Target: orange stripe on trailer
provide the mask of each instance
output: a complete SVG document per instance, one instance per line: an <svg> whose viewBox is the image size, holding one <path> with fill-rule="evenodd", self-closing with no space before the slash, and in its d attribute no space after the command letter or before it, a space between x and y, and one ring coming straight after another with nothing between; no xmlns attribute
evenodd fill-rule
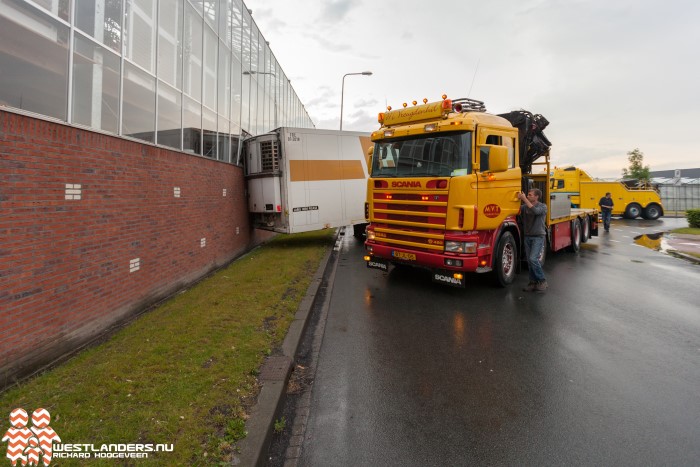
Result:
<svg viewBox="0 0 700 467"><path fill-rule="evenodd" d="M365 179L366 177L361 161L357 160L338 161L320 160L290 160L290 178L292 182L299 181L317 181L340 180Z"/></svg>

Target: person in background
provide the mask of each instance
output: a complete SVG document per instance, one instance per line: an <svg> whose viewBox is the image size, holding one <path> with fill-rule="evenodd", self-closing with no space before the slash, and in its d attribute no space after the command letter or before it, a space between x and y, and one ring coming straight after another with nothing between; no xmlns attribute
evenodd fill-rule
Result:
<svg viewBox="0 0 700 467"><path fill-rule="evenodd" d="M518 197L523 203L520 210L524 233L524 237L525 253L527 258L529 271L529 283L523 290L544 293L548 287L544 273L540 261L541 254L546 242L546 220L547 208L546 204L540 202L542 194L540 189L531 189L526 196L523 192L518 192Z"/></svg>
<svg viewBox="0 0 700 467"><path fill-rule="evenodd" d="M601 211L603 222L605 232L609 232L611 217L612 210L614 203L611 197L611 193L607 192L604 197L600 198L599 204Z"/></svg>

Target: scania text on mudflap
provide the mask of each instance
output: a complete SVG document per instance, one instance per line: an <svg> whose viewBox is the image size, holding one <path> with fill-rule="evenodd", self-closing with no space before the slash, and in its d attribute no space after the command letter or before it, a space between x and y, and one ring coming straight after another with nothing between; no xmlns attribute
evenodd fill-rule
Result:
<svg viewBox="0 0 700 467"><path fill-rule="evenodd" d="M395 110L389 107L377 117L381 127L371 135L370 172L367 182L365 216L369 222L365 244L367 263L392 263L425 268L431 271L433 281L455 286L464 286L468 280L466 273L490 273L497 285L504 286L512 283L519 268L523 242L519 218L520 203L517 192L538 188L544 193L541 201L548 205L546 251L556 251L566 248L574 251L598 233L598 214L596 209L572 209L570 201L551 192L549 154L551 144L542 131L550 123L541 115L521 110L498 115L487 113L483 102L470 99L449 99L443 95L442 101L417 103Z"/></svg>
<svg viewBox="0 0 700 467"><path fill-rule="evenodd" d="M377 269L387 272L388 270L388 263L382 260L378 259L373 259L371 258L366 260L366 264L368 268Z"/></svg>

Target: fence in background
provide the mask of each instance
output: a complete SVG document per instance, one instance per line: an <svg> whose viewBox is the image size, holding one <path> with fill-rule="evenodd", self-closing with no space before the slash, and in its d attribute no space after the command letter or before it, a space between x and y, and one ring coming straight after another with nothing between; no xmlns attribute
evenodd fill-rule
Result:
<svg viewBox="0 0 700 467"><path fill-rule="evenodd" d="M672 184L658 184L660 194L664 207L665 215L669 217L677 216L678 217L683 217L686 210L691 209L700 209L700 184L670 185Z"/></svg>

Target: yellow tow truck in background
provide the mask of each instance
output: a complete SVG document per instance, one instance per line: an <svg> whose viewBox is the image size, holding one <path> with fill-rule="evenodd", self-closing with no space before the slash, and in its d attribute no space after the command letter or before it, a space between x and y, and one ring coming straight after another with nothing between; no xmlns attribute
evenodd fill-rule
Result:
<svg viewBox="0 0 700 467"><path fill-rule="evenodd" d="M641 216L648 220L655 220L664 215L663 205L659 193L648 184L640 184L635 180L628 184L623 181L595 181L586 171L572 166L563 168L555 167L552 174L551 187L553 193L566 194L571 196L572 207L589 208L597 207L600 200L607 192L611 192L611 197L614 203L612 215L633 219Z"/></svg>

